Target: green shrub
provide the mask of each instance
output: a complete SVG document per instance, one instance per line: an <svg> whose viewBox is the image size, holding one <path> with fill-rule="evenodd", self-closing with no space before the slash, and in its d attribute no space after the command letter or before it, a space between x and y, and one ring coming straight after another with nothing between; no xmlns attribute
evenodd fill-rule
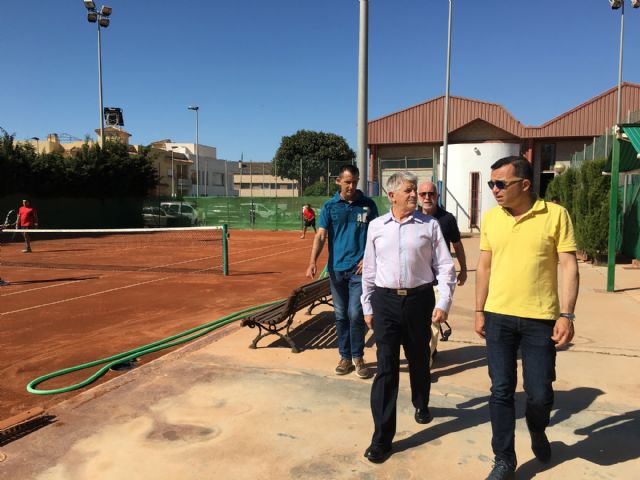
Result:
<svg viewBox="0 0 640 480"><path fill-rule="evenodd" d="M608 225L610 177L602 175L605 164L605 160L584 161L578 169L570 168L564 173L556 177L549 185L545 194L547 200L556 197L560 198L560 203L568 209L574 226L577 245L578 249L584 251L590 258L597 260L598 256L607 252L608 240Z"/></svg>

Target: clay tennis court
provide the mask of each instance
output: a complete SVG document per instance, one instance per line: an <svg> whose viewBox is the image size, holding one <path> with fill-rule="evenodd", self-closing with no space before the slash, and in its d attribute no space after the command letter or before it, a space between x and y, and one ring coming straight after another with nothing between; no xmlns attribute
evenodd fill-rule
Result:
<svg viewBox="0 0 640 480"><path fill-rule="evenodd" d="M229 276L222 276L220 238L196 239L194 244L186 239L174 238L159 245L149 245L141 238L114 243L95 237L82 239L64 238L32 238L33 253L21 254L23 245L19 240L9 241L4 236L0 258L0 276L11 284L0 288L0 320L2 327L0 342L0 420L37 406L45 408L82 391L53 395L34 395L26 391L26 383L44 374L127 351L184 331L245 308L285 297L294 288L308 281L304 274L310 254L313 235L301 240L298 232L242 231L231 230L229 241ZM100 367L94 367L39 384L38 389L54 389L74 384L86 378ZM172 350L168 349L140 358L142 364ZM124 373L110 371L95 384ZM247 329L247 345L256 333ZM326 249L319 261L319 267L326 263Z"/></svg>

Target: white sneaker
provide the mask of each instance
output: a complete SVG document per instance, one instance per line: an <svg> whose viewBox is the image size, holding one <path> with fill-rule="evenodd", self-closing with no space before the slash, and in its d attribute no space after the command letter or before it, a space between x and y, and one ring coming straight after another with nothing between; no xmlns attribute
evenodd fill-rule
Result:
<svg viewBox="0 0 640 480"><path fill-rule="evenodd" d="M22 253L31 253L32 251L30 247L28 247L24 249L23 248Z"/></svg>
<svg viewBox="0 0 640 480"><path fill-rule="evenodd" d="M0 278L0 286L6 286L10 285L10 283L5 281L4 280Z"/></svg>

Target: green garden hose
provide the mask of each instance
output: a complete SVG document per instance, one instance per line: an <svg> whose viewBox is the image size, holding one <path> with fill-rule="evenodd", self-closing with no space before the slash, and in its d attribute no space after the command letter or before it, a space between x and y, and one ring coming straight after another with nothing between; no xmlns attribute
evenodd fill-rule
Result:
<svg viewBox="0 0 640 480"><path fill-rule="evenodd" d="M250 312L276 304L284 300L278 300L244 309L211 322L193 328L186 331L135 349L102 359L64 369L38 377L27 384L27 391L32 394L45 395L64 393L82 388L92 383L102 376L112 367L135 359L147 354L185 343L207 334L216 329L245 317ZM106 364L91 376L79 383L69 386L56 389L46 390L35 389L35 387L46 380L84 369L93 367L102 364ZM328 275L327 265L318 277L323 278Z"/></svg>
<svg viewBox="0 0 640 480"><path fill-rule="evenodd" d="M79 389L95 381L102 376L113 366L130 361L147 354L188 342L204 335L218 328L243 318L250 312L276 304L283 300L278 300L244 309L214 321L193 328L186 331L135 349L102 359L53 372L37 378L28 383L27 391L33 394L44 395L64 393ZM36 389L37 385L49 379L106 363L103 367L82 382L62 388L47 390Z"/></svg>

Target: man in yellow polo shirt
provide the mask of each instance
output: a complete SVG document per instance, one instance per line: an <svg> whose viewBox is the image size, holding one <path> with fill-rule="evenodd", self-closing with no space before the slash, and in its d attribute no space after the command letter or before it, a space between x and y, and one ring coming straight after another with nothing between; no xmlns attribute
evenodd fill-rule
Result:
<svg viewBox="0 0 640 480"><path fill-rule="evenodd" d="M482 219L479 263L477 268L475 332L486 340L489 372L492 384L489 404L492 429L492 447L496 460L487 480L506 480L514 478L517 462L515 452L515 413L514 396L517 380L517 354L520 349L523 367L524 387L527 399L525 417L530 434L533 453L543 463L551 459L551 448L544 429L548 426L554 396L552 383L555 379L556 348L569 344L574 335L574 309L578 294L579 276L575 252L576 248L572 225L568 213L563 207L537 198L533 192L533 174L531 164L521 156L504 157L493 164L489 185L498 205L488 211ZM561 294L559 298L557 271L558 261L561 269Z"/></svg>

